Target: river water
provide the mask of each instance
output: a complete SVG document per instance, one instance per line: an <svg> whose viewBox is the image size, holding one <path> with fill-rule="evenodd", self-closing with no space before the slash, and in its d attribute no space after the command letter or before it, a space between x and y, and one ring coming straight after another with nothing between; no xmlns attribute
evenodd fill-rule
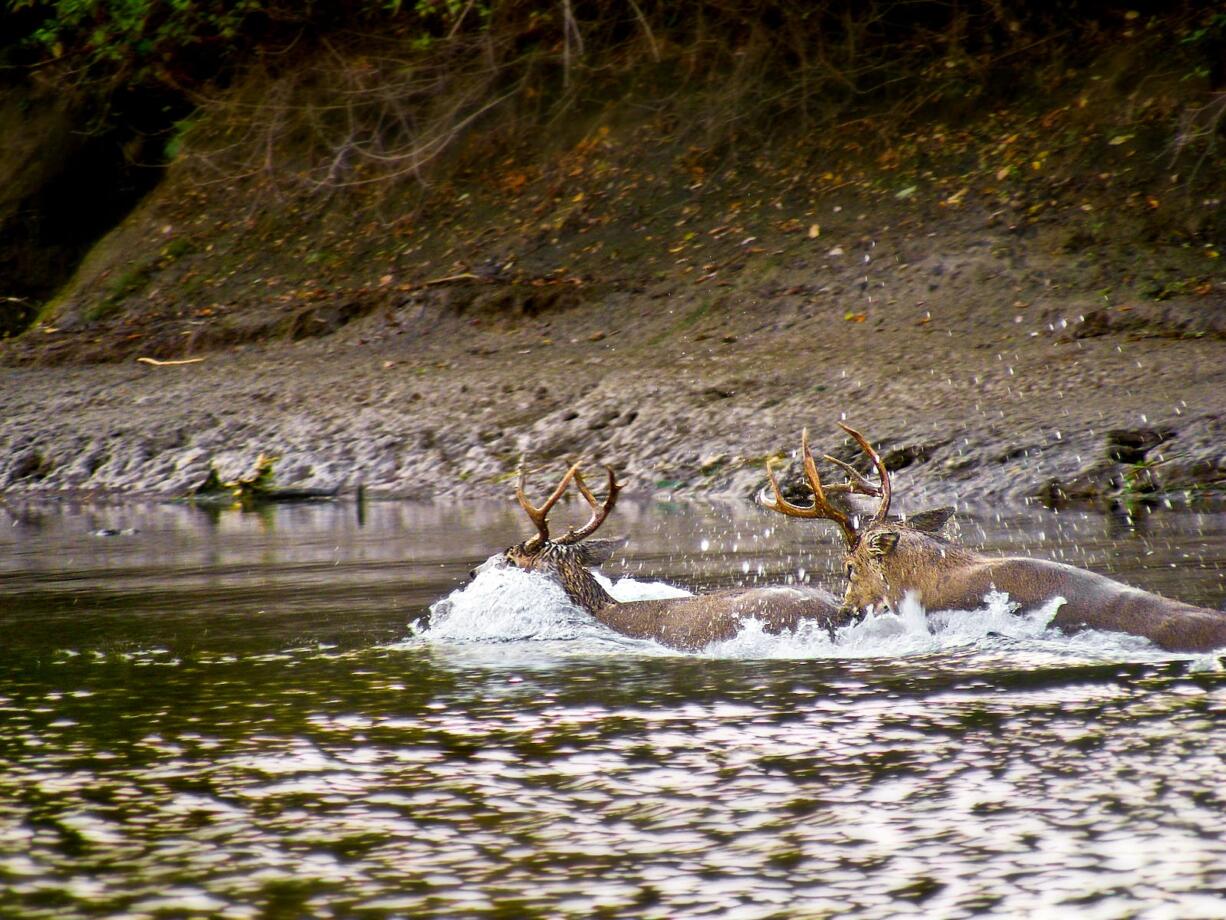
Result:
<svg viewBox="0 0 1226 920"><path fill-rule="evenodd" d="M760 636L751 623L737 640L692 656L605 633L538 578L507 571L466 579L474 563L522 537L522 518L507 505L386 503L282 507L251 515L158 504L8 504L0 523L0 917L31 917L862 917L998 915L1181 918L1226 916L1226 679L1216 656L1170 656L1140 640L1102 633L1065 637L1044 627L1051 611L1011 612L1004 598L962 616L925 618L918 609L869 621L837 635ZM622 597L650 596L666 582L691 588L806 578L835 586L832 530L743 507L626 503L616 521L634 540L609 573ZM1128 518L1024 510L962 516L964 542L1088 565L1150 589L1214 607L1226 600L1226 514L1164 513Z"/></svg>

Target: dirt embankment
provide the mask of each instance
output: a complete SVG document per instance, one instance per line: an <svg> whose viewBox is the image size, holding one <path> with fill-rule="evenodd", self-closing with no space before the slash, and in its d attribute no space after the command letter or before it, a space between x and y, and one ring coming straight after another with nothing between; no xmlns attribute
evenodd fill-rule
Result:
<svg viewBox="0 0 1226 920"><path fill-rule="evenodd" d="M574 457L615 465L631 490L748 497L763 485L765 458L793 456L803 425L825 451L854 458L834 423L845 418L882 447L904 509L935 501L1017 499L1112 501L1220 493L1226 477L1226 282L1222 270L1222 179L1200 160L1172 158L1168 128L1179 82L1121 85L1090 69L1061 85L1059 94L946 122L933 120L883 142L871 122L822 139L794 136L709 150L678 142L677 124L616 108L569 127L574 139L496 154L470 144L445 182L395 191L279 200L237 176L209 185L182 165L92 252L33 329L0 350L0 487L11 495L75 489L180 494L203 480L211 463L227 477L250 471L259 452L279 454L278 482L299 487L357 486L393 495L504 495L521 457L545 479Z"/></svg>

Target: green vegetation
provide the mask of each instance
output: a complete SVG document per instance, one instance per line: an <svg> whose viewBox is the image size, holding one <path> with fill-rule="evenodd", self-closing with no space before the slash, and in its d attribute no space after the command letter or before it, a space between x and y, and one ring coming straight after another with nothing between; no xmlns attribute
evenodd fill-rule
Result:
<svg viewBox="0 0 1226 920"><path fill-rule="evenodd" d="M116 313L128 297L144 289L150 281L153 268L152 262L129 267L112 281L107 287L105 296L87 308L83 318L88 322L98 322Z"/></svg>
<svg viewBox="0 0 1226 920"><path fill-rule="evenodd" d="M95 78L105 77L118 83L169 82L190 74L184 70L192 54L214 47L240 48L245 42L241 31L255 13L269 6L257 0L221 0L156 2L149 0L62 0L8 0L9 16L18 23L19 48L40 64L63 60L73 69Z"/></svg>
<svg viewBox="0 0 1226 920"><path fill-rule="evenodd" d="M413 26L416 47L427 48L437 36L448 34L468 20L473 23L489 22L488 5L447 0L370 0L351 4L337 0L307 0L301 3L273 0L6 0L7 14L16 27L8 31L7 57L38 66L61 61L80 74L121 84L164 83L188 89L225 71L225 60L292 39L305 33L322 34L341 27L403 23Z"/></svg>
<svg viewBox="0 0 1226 920"><path fill-rule="evenodd" d="M188 498L194 502L227 505L249 510L276 498L274 467L278 457L261 453L257 459L255 469L250 475L230 481L223 481L216 468L210 465L206 480L190 492Z"/></svg>

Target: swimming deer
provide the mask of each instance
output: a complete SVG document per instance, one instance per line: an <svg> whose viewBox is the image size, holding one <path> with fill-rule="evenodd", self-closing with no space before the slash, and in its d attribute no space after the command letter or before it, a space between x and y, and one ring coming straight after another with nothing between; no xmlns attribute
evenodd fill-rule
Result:
<svg viewBox="0 0 1226 920"><path fill-rule="evenodd" d="M843 561L848 584L842 605L845 616L874 606L896 608L904 596L913 593L926 610L969 610L980 606L989 591L1003 591L1024 609L1035 607L1055 597L1064 599L1050 625L1072 632L1090 628L1138 635L1169 651L1204 651L1226 646L1226 612L1193 606L1125 585L1102 575L1057 562L1021 557L992 558L969 550L943 535L944 526L953 513L950 508L914 516L905 522L888 518L892 489L885 463L862 435L846 425L841 425L870 459L880 479L880 504L863 523L829 502L808 446L807 429L801 437L806 482L813 495L813 506L797 506L783 499L769 462L768 477L776 499L765 506L789 516L829 519L841 526L848 549ZM826 455L826 459L844 468L846 464Z"/></svg>
<svg viewBox="0 0 1226 920"><path fill-rule="evenodd" d="M471 572L474 576L490 567L512 565L523 570L544 573L560 584L571 602L589 612L597 621L626 636L650 639L679 650L694 651L737 635L746 619L759 620L769 635L793 630L804 621L815 621L829 630L859 620L851 610L842 611L834 595L815 587L790 586L729 589L690 597L618 602L601 585L587 568L602 565L625 540L590 539L613 509L621 488L609 466L607 492L602 502L589 489L575 463L540 507L533 506L526 496L524 474L521 468L515 493L520 505L536 528L536 534L496 555ZM554 539L550 534L547 515L572 482L592 509L588 522ZM846 491L861 490L860 484L847 486Z"/></svg>

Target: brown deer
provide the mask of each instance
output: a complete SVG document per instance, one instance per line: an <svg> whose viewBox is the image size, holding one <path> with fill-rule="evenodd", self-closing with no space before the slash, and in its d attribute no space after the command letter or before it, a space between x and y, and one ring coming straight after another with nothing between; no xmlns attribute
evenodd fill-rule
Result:
<svg viewBox="0 0 1226 920"><path fill-rule="evenodd" d="M571 601L588 612L601 623L626 636L651 639L675 649L694 651L737 635L746 619L757 619L769 635L793 630L803 622L815 621L829 630L859 620L850 609L842 611L834 595L815 587L788 586L731 589L689 597L618 602L602 587L587 567L601 565L624 540L590 539L612 511L621 488L608 466L607 495L600 502L586 484L576 464L569 469L541 507L532 506L524 492L524 475L521 468L516 491L519 503L538 531L527 539L495 555L472 572L474 576L488 567L506 565L546 574L559 583ZM589 521L555 539L550 536L547 515L572 482L592 509ZM860 490L860 484L839 491Z"/></svg>
<svg viewBox="0 0 1226 920"><path fill-rule="evenodd" d="M1031 608L1057 597L1064 600L1050 624L1069 632L1090 629L1122 632L1140 636L1169 651L1204 651L1226 646L1226 612L1193 606L1125 585L1099 574L1060 563L1021 557L992 558L972 551L946 538L942 532L953 509L928 512L903 521L888 518L892 489L884 461L859 432L841 424L871 460L880 478L880 501L873 515L863 522L853 522L853 517L829 501L808 446L807 429L801 438L806 479L814 499L811 507L798 506L783 500L769 463L766 470L776 499L770 508L786 515L833 520L842 528L849 549L843 561L848 584L842 607L845 616L872 606L896 608L906 594L913 594L926 610L969 610L980 606L989 591L1002 591L1023 608ZM846 468L842 462L826 455L826 459Z"/></svg>

